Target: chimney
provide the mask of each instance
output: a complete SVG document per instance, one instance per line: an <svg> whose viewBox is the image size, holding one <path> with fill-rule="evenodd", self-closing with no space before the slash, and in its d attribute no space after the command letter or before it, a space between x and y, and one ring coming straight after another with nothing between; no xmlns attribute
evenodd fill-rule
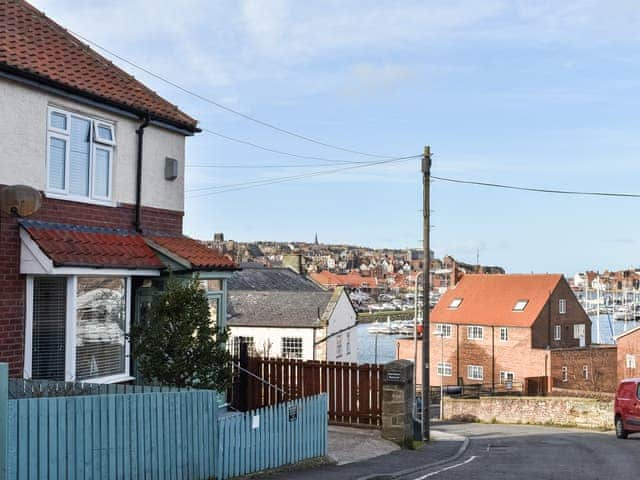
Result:
<svg viewBox="0 0 640 480"><path fill-rule="evenodd" d="M282 259L282 265L286 267L290 268L300 275L303 272L302 265L302 256L299 254L285 254Z"/></svg>

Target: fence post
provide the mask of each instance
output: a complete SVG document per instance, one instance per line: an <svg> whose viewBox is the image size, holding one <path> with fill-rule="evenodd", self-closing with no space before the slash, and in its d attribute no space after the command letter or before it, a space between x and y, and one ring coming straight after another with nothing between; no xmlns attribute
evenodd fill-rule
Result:
<svg viewBox="0 0 640 480"><path fill-rule="evenodd" d="M7 461L8 439L8 363L0 363L0 480L7 480Z"/></svg>

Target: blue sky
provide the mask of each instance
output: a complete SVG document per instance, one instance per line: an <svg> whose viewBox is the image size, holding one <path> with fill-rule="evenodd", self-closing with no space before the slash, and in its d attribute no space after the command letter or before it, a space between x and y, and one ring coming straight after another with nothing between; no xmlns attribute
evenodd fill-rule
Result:
<svg viewBox="0 0 640 480"><path fill-rule="evenodd" d="M36 0L34 4L61 24L170 79L239 111L330 143L382 155L399 156L421 153L425 144L432 145L434 175L527 186L579 190L640 192L640 115L640 7L633 1L522 2L518 1L337 1L251 0L162 2L139 0L105 2ZM573 272L588 269L637 267L640 200L554 196L439 183L432 184L432 243L437 255L449 254L473 262L479 248L481 263L502 265L510 272ZM410 161L198 198L186 198L185 233L207 239L218 231L235 240L312 240L316 231L323 242L399 248L421 245L421 200L419 160ZM189 167L186 176L187 190L292 175L332 168L241 146L204 133L188 140L187 164L310 165L306 168L230 169ZM366 161L371 159L325 148L272 131L216 109L125 65L125 69L202 122L200 126L280 150L340 160Z"/></svg>

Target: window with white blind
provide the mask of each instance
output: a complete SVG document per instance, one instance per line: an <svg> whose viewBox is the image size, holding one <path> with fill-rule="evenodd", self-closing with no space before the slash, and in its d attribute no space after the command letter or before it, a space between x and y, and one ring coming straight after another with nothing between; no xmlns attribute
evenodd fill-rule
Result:
<svg viewBox="0 0 640 480"><path fill-rule="evenodd" d="M114 125L55 108L48 108L47 162L47 192L77 200L88 200L109 202L111 198L113 159L114 148L116 144Z"/></svg>
<svg viewBox="0 0 640 480"><path fill-rule="evenodd" d="M28 302L25 347L25 378L105 383L130 379L129 374L129 343L127 337L129 330L130 277L104 275L100 276L61 276L27 277Z"/></svg>
<svg viewBox="0 0 640 480"><path fill-rule="evenodd" d="M61 381L65 380L65 351L67 288L66 277L38 277L33 279L33 298L32 357L32 374L35 379L48 379Z"/></svg>
<svg viewBox="0 0 640 480"><path fill-rule="evenodd" d="M122 277L78 277L76 291L76 380L87 380L93 378L122 374L125 372L126 313L126 279Z"/></svg>

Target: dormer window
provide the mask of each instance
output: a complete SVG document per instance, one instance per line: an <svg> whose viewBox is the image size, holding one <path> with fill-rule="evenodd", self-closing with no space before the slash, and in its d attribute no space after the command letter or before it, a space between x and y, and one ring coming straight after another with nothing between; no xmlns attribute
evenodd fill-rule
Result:
<svg viewBox="0 0 640 480"><path fill-rule="evenodd" d="M524 311L528 303L528 300L518 300L514 306L513 309L513 311Z"/></svg>
<svg viewBox="0 0 640 480"><path fill-rule="evenodd" d="M451 302L448 308L453 309L458 309L461 304L463 300L462 298L454 298Z"/></svg>
<svg viewBox="0 0 640 480"><path fill-rule="evenodd" d="M116 143L114 124L54 108L49 108L48 113L47 157L47 193L72 200L100 202L110 202L112 198L112 178L114 147Z"/></svg>

